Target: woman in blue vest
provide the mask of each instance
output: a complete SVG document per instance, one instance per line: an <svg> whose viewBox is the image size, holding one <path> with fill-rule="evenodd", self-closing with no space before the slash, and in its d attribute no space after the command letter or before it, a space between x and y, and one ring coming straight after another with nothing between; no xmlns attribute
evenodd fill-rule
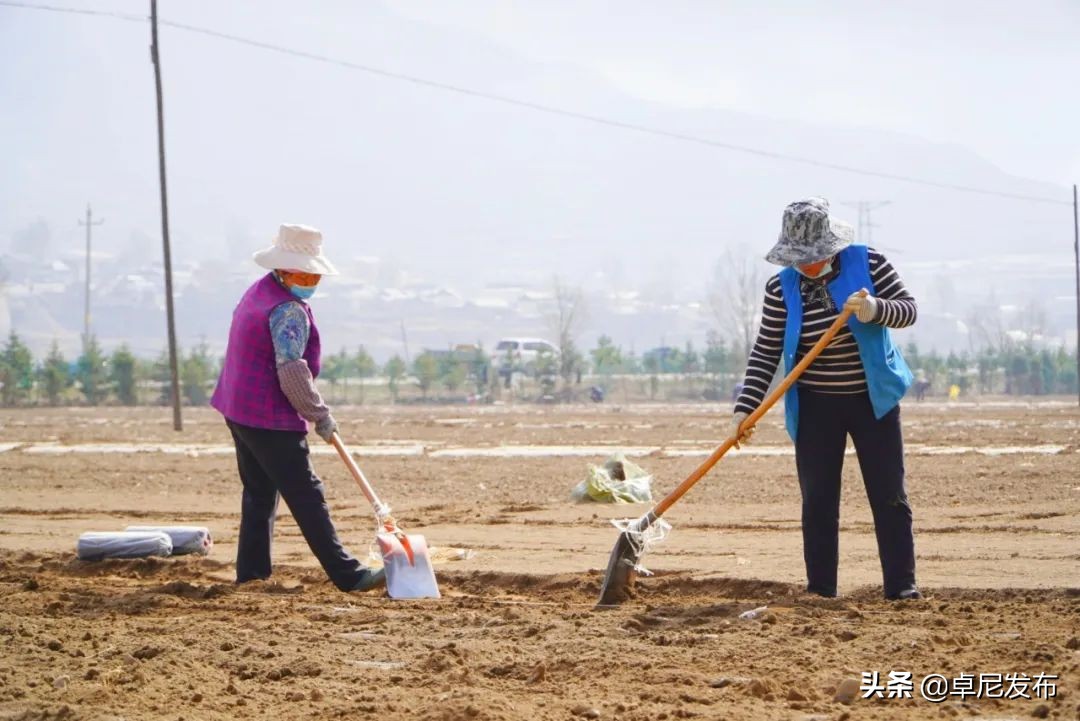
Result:
<svg viewBox="0 0 1080 721"><path fill-rule="evenodd" d="M887 329L911 326L916 320L918 306L887 259L875 250L855 243L852 227L831 217L825 199L812 198L790 204L785 210L780 238L765 260L786 267L767 281L760 330L748 362L743 387L735 405L731 436L738 436L741 423L760 405L782 359L786 372L796 365L845 307L853 309L852 317L785 396L786 428L795 445L797 470L802 497L802 524L808 592L830 597L837 595L838 542L841 476L847 438L852 437L873 515L886 597L897 601L922 598L916 584L911 510L906 493L899 403L913 377ZM739 440L746 441L751 433L744 430Z"/></svg>

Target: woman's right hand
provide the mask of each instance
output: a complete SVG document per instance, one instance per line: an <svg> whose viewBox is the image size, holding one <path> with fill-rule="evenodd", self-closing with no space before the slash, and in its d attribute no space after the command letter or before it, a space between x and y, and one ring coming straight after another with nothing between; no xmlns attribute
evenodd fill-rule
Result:
<svg viewBox="0 0 1080 721"><path fill-rule="evenodd" d="M315 433L328 443L331 443L333 434L338 430L337 424L332 415L328 412L324 417L318 420L315 424Z"/></svg>

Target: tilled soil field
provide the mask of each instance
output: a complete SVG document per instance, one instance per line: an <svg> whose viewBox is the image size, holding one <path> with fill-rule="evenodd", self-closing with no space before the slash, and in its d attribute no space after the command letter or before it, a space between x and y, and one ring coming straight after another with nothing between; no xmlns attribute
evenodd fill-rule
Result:
<svg viewBox="0 0 1080 721"><path fill-rule="evenodd" d="M728 410L706 406L336 408L344 437L403 525L436 545L442 600L401 602L370 594L340 594L325 579L282 505L270 583L232 584L240 491L226 429L210 410L187 410L180 434L164 409L5 410L0 419L0 719L308 719L341 718L460 719L765 719L1080 718L1080 412L1064 402L905 405L909 491L915 515L922 602L883 602L873 528L854 456L846 464L841 536L841 598L827 600L803 595L798 491L793 459L776 414L764 423L752 446L730 456L667 514L675 530L645 558L656 575L638 582L634 599L616 610L594 611L602 573L617 535L608 520L641 515L648 506L574 503L569 490L610 453L623 451L653 474L656 497L673 488L708 452L726 426ZM132 523L193 523L210 527L216 540L211 556L90 563L74 559L74 541L82 531L120 529ZM369 553L372 517L340 461L311 436L339 532L355 553ZM894 698L835 699L875 671ZM942 700L921 682L938 673L954 684ZM979 683L1001 673L1003 685L965 693L969 673ZM911 699L900 681L886 686L890 674L911 673Z"/></svg>

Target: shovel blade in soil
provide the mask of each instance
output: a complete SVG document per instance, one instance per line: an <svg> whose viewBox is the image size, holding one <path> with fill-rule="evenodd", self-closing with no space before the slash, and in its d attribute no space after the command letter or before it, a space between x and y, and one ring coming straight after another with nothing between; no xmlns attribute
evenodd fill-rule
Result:
<svg viewBox="0 0 1080 721"><path fill-rule="evenodd" d="M620 535L611 554L602 587L597 607L610 607L619 605L629 599L637 573L636 569L640 560L641 548L633 533L629 531L623 531Z"/></svg>
<svg viewBox="0 0 1080 721"><path fill-rule="evenodd" d="M410 534L405 536L408 550L397 535L389 533L378 533L377 540L383 559L387 585L387 593L392 599L441 598L431 561L426 541L423 535Z"/></svg>

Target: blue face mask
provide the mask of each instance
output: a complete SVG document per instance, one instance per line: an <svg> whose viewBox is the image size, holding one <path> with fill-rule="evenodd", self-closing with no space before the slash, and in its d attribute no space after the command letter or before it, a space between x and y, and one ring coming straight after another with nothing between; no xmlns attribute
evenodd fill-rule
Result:
<svg viewBox="0 0 1080 721"><path fill-rule="evenodd" d="M306 300L312 297L316 290L317 286L294 286L289 287L290 292L296 297L302 300Z"/></svg>

